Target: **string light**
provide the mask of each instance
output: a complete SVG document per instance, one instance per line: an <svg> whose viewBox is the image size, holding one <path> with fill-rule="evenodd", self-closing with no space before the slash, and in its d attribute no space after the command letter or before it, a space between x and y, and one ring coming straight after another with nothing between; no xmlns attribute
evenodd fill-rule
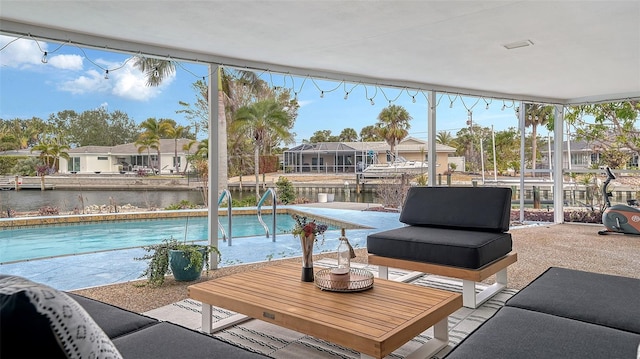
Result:
<svg viewBox="0 0 640 359"><path fill-rule="evenodd" d="M432 109L438 106L440 100L446 94L450 100L450 104L449 108L453 108L454 103L459 95L464 104L463 95L477 98L476 105L480 99L485 100L485 109L489 110L490 105L495 98L484 99L486 98L467 94L440 92L440 97L435 104L431 104L429 98L425 93L429 89L416 89L414 94L410 93L406 87L401 89L398 95L393 99L389 99L385 94L384 89L373 84L375 92L372 97L365 93L365 98L370 102L372 106L375 105L374 99L379 89L388 101L390 105L400 97L404 89L411 98L412 103L416 103L416 96L418 92L422 92L429 105ZM126 66L127 62L134 58L140 58L144 56L140 53L132 56L124 61L121 66L114 68L106 69L93 61L87 55L83 48L70 40L59 40L60 44L56 49L49 51L44 51L37 39L30 34L18 34L16 39L6 44L0 48L0 51L4 50L8 45L21 38L28 38L35 42L43 54L41 61L44 64L48 63L48 55L56 52L61 48L67 45L76 46L83 54L85 59L97 67L105 71L104 79L109 79L109 73L120 69ZM278 73L283 75L284 84L284 88L288 88L286 76L291 77L291 89L296 100L303 89L306 79L310 77L320 92L320 97L324 98L324 92L331 92L337 89L340 85L344 85L344 99L347 100L351 92L359 85L363 85L367 92L367 87L363 82L355 83L350 90L346 89L346 81L340 80L336 88L328 90L321 90L311 75L305 75L300 87L296 92L294 77L288 73ZM198 78L202 78L206 85L206 78L211 75L201 76L195 74L185 67L179 62L167 56L165 61L169 61ZM256 69L241 67L229 66L240 71L266 72L271 76L272 71L267 69ZM519 116L519 108L515 105L515 101L511 99L512 103L509 107L503 99L497 99L504 101L501 110L503 111L507 108L514 108L517 116ZM157 66L153 72L153 77L160 77L160 72ZM203 62L196 59L185 59L183 60L199 63ZM273 85L273 78L270 82L276 91L279 87ZM473 106L468 108L465 103L465 107L470 113ZM388 87L394 89L399 89L399 87L390 86ZM544 115L544 119L548 119L549 115ZM338 80L324 79L331 81L336 81Z"/></svg>

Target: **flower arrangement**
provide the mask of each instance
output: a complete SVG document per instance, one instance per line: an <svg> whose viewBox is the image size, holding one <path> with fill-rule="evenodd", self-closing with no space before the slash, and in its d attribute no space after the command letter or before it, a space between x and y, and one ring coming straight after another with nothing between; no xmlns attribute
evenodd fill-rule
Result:
<svg viewBox="0 0 640 359"><path fill-rule="evenodd" d="M296 223L292 231L292 235L299 237L308 237L313 234L316 238L319 235L324 235L324 233L328 228L328 226L324 224L318 224L313 220L309 221L307 217L296 214L293 214L292 217Z"/></svg>

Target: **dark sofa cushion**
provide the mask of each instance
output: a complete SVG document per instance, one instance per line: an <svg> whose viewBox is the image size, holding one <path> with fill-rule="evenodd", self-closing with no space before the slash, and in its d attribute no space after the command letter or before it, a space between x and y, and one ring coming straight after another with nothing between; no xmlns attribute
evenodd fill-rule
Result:
<svg viewBox="0 0 640 359"><path fill-rule="evenodd" d="M66 358L66 355L60 347L46 317L36 311L35 307L32 305L24 292L20 292L12 295L6 295L0 294L0 358Z"/></svg>
<svg viewBox="0 0 640 359"><path fill-rule="evenodd" d="M88 298L77 294L69 293L69 295L81 305L91 315L93 319L102 329L109 338L113 339L155 324L159 323L158 320L105 303Z"/></svg>
<svg viewBox="0 0 640 359"><path fill-rule="evenodd" d="M408 192L400 217L400 222L410 225L472 230L479 231L504 232L509 231L511 202L511 188L463 187L411 187Z"/></svg>
<svg viewBox="0 0 640 359"><path fill-rule="evenodd" d="M553 267L546 271L508 301L506 305L555 315L632 332L640 334L640 279L638 279Z"/></svg>
<svg viewBox="0 0 640 359"><path fill-rule="evenodd" d="M490 319L484 323L450 352L445 359L480 359L513 358L523 359L532 358L561 358L565 359L612 358L635 358L640 342L640 335L606 327L513 307L503 307Z"/></svg>
<svg viewBox="0 0 640 359"><path fill-rule="evenodd" d="M167 322L160 323L113 340L115 345L125 358L147 359L153 359L168 358L166 359L185 358L193 359L204 358L210 359L217 358L225 359L229 358L240 359L264 359L268 357L247 350L195 331Z"/></svg>
<svg viewBox="0 0 640 359"><path fill-rule="evenodd" d="M87 311L76 301L65 293L48 286L17 276L0 275L0 358L79 358L112 359L122 358L115 346Z"/></svg>
<svg viewBox="0 0 640 359"><path fill-rule="evenodd" d="M399 228L367 235L367 253L387 257L474 269L477 269L508 254L512 248L511 234L505 233L486 232L414 226L407 226Z"/></svg>

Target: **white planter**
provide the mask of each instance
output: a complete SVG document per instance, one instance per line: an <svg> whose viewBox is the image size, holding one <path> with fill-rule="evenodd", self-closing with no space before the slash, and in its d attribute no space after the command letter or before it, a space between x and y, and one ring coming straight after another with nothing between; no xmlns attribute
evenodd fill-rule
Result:
<svg viewBox="0 0 640 359"><path fill-rule="evenodd" d="M326 203L328 199L327 193L318 193L318 202L322 203Z"/></svg>
<svg viewBox="0 0 640 359"><path fill-rule="evenodd" d="M329 202L333 202L335 197L335 194L333 193L328 193L327 196L327 201Z"/></svg>

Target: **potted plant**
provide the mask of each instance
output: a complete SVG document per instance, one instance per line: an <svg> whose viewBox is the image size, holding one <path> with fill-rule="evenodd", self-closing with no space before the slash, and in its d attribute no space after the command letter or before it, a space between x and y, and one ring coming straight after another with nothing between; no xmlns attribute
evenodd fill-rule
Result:
<svg viewBox="0 0 640 359"><path fill-rule="evenodd" d="M192 281L199 278L203 269L209 270L209 257L213 252L220 260L220 253L217 247L210 245L206 245L191 243L179 242L172 237L168 239L165 239L160 243L143 247L149 253L135 260L148 260L148 266L141 276L142 277L147 276L149 285L156 286L161 286L164 282L166 274L172 273L174 277L177 281Z"/></svg>

